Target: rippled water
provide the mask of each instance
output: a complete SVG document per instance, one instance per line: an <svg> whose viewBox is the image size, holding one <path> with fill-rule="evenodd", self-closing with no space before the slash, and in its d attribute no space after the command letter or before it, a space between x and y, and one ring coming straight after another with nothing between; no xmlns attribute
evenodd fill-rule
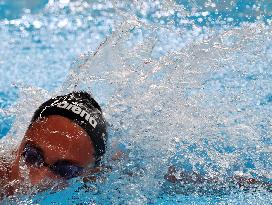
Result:
<svg viewBox="0 0 272 205"><path fill-rule="evenodd" d="M32 196L21 196L6 202L21 204L28 203L91 204L270 204L271 193L261 191L252 193L240 192L219 196L199 195L195 193L188 196L177 194L173 188L167 186L164 177L170 164L180 169L193 171L212 177L227 178L237 172L249 173L254 176L262 176L264 180L271 181L272 131L272 72L271 63L272 49L270 17L272 4L267 1L258 1L245 4L241 1L233 1L229 3L208 1L158 1L154 2L122 1L103 2L61 0L28 4L20 7L17 3L18 16L3 13L0 25L1 52L0 59L1 72L0 89L0 135L5 136L13 122L12 128L1 143L4 149L20 142L33 111L42 102L51 96L76 89L85 89L91 92L101 104L109 125L110 142L125 144L129 154L129 158L117 163L111 164L113 171L102 176L101 182L84 185L81 179L71 180L71 186L60 192L48 191ZM113 150L108 146L108 158Z"/></svg>

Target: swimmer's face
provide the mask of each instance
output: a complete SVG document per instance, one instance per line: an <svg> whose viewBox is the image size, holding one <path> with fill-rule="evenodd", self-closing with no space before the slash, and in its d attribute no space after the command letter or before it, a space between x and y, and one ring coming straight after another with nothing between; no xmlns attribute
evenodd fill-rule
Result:
<svg viewBox="0 0 272 205"><path fill-rule="evenodd" d="M80 126L73 122L69 119L61 116L56 115L52 115L39 121L34 122L30 128L27 131L18 151L17 159L15 163L17 163L19 168L19 164L24 158L24 153L26 149L26 146L31 145L31 150L34 146L34 152L36 148L42 153L45 166L34 166L30 163L26 163L28 169L29 177L31 184L39 184L42 180L50 178L53 179L64 178L58 174L49 167L59 162L67 162L77 167L84 168L90 164L95 163L95 153L94 146L88 135Z"/></svg>

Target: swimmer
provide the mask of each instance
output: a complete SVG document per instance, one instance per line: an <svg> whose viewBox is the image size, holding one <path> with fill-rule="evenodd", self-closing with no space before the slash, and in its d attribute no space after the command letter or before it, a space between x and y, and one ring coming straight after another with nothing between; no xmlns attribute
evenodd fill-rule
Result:
<svg viewBox="0 0 272 205"><path fill-rule="evenodd" d="M165 178L168 183L164 184L169 187L165 189L168 192L174 192L179 194L188 195L196 194L199 195L224 195L237 192L238 191L252 191L265 190L272 193L272 184L269 182L267 182L253 178L250 174L246 174L239 172L235 173L235 175L226 179L222 179L215 177L206 177L198 173L194 172L189 172L178 170L175 166L171 166L168 168L168 172L165 176Z"/></svg>
<svg viewBox="0 0 272 205"><path fill-rule="evenodd" d="M95 100L86 92L73 92L66 95L58 96L47 101L41 105L33 115L31 122L19 147L16 151L15 159L12 163L0 158L0 198L14 194L16 189L24 186L28 183L31 186L43 184L47 180L65 180L102 171L101 160L105 152L107 139L106 121L103 116L101 108ZM261 187L271 191L271 184L256 180L250 177L236 176L226 181L221 181L217 179L206 178L196 173L186 173L178 170L171 165L165 177L166 181L171 184L169 190L176 185L181 185L184 187L178 190L177 193L188 194L195 192L205 192L209 189L215 191L226 187L233 188L230 184L247 189ZM119 151L113 156L113 160L120 158L123 153ZM87 181L93 178L86 178Z"/></svg>
<svg viewBox="0 0 272 205"><path fill-rule="evenodd" d="M58 96L47 101L40 106L33 115L31 122L19 147L16 152L15 160L12 162L8 162L0 157L0 198L6 196L14 194L15 190L24 185L27 179L31 186L40 184L47 179L70 179L82 175L88 169L94 171L99 167L102 158L105 152L107 139L106 122L103 116L101 108L95 100L86 92L73 92L66 95ZM26 174L23 170L27 171Z"/></svg>

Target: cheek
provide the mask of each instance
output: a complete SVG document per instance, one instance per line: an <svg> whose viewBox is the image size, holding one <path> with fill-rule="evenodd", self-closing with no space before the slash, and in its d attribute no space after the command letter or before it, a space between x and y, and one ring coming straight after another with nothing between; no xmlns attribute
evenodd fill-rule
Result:
<svg viewBox="0 0 272 205"><path fill-rule="evenodd" d="M89 164L90 163L96 162L95 161L95 151L91 148L87 148L89 149L79 149L79 151L81 158L82 161L86 163L84 164L85 166Z"/></svg>
<svg viewBox="0 0 272 205"><path fill-rule="evenodd" d="M69 152L68 150L67 155L69 155L73 158L77 160L74 160L79 162L81 166L86 166L90 163L94 162L95 160L95 152L92 144L91 144L87 141L88 142L84 141L80 143L72 143L70 147L69 148Z"/></svg>

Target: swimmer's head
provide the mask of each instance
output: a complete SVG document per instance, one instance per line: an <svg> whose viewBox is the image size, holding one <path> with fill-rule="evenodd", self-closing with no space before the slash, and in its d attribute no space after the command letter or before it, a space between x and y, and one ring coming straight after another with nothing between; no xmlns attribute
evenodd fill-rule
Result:
<svg viewBox="0 0 272 205"><path fill-rule="evenodd" d="M96 163L98 163L105 152L106 142L106 123L99 105L87 92L75 92L62 96L58 96L49 100L41 105L35 113L31 121L30 128L33 123L39 120L52 115L57 115L65 117L69 119L73 122L79 125L89 136L95 147L95 151Z"/></svg>
<svg viewBox="0 0 272 205"><path fill-rule="evenodd" d="M62 96L58 96L47 101L40 106L35 112L21 144L19 148L13 172L19 172L19 163L23 160L29 168L29 178L32 184L36 184L46 178L64 178L68 179L79 175L89 164L98 165L105 152L106 144L106 123L99 105L87 92L74 92Z"/></svg>

